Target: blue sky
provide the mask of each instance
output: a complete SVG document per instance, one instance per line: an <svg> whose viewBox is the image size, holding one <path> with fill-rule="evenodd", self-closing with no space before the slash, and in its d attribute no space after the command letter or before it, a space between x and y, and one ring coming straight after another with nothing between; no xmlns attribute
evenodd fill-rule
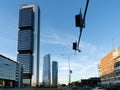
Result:
<svg viewBox="0 0 120 90"><path fill-rule="evenodd" d="M81 80L79 79L98 76L98 71L97 66L101 58L102 58L114 48L120 45L120 34L119 36L120 30L120 4L119 6L120 0L90 0L86 17L86 26L83 30L82 36L80 44L81 53L76 52L76 56L71 54L75 53L72 49L72 43L77 40L78 40L79 32L79 28L75 27L75 15L79 13L81 7L83 13L84 11L86 0L10 0L12 1L6 0L1 0L0 7L0 54L2 54L6 56L15 60L16 61L17 48L18 22L18 17L20 6L21 5L25 3L31 3L31 2L39 4L41 12L40 29L41 33L40 44L40 83L42 80L43 55L50 53L51 55L51 61L56 60L54 61L58 61L59 69L59 80L58 78L59 83L67 83L68 81L68 57L66 56L61 56L61 54L63 54L70 55L70 58L71 68L73 72L72 75L72 81Z"/></svg>

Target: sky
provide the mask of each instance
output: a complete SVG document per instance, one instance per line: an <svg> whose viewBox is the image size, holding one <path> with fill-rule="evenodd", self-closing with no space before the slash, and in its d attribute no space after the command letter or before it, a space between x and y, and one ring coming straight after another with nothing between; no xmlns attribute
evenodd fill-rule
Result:
<svg viewBox="0 0 120 90"><path fill-rule="evenodd" d="M33 3L37 3L40 7L40 82L42 82L43 62L43 56L49 53L51 54L51 62L54 61L58 61L58 82L61 83L68 83L68 57L70 57L70 69L72 70L71 81L77 81L82 79L86 79L92 77L98 77L98 67L97 67L100 60L111 51L115 48L120 45L120 34L119 36L120 30L120 4L119 6L120 0L90 0L86 16L85 27L83 31L79 47L80 47L81 52L75 52L72 48L72 44L73 42L78 40L79 32L79 28L75 26L75 15L79 14L81 8L83 14L85 8L86 0L1 0L0 7L0 54L4 55L16 61L17 59L17 51L18 27L18 21L20 5L25 4ZM64 53L64 56L60 55Z"/></svg>

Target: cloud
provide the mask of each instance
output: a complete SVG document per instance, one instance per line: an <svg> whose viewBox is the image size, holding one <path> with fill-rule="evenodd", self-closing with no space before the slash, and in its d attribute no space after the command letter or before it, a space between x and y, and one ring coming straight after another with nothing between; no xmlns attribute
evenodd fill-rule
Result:
<svg viewBox="0 0 120 90"><path fill-rule="evenodd" d="M90 43L82 42L81 47L81 48L86 49L88 49L90 53L95 53L97 50L98 49L96 45Z"/></svg>
<svg viewBox="0 0 120 90"><path fill-rule="evenodd" d="M70 40L73 40L75 37L74 36L69 34L63 33L62 34L54 31L49 31L51 32L43 32L45 33L41 35L41 42L47 44L54 44L59 45L70 46L71 48L71 45L72 41Z"/></svg>
<svg viewBox="0 0 120 90"><path fill-rule="evenodd" d="M87 43L82 41L81 43L81 47L83 51L80 53L75 54L77 55L71 55L70 58L70 67L73 72L72 75L72 81L80 80L80 79L84 78L97 77L98 75L98 70L97 66L100 60L105 54L106 53L108 52L104 50L107 50L101 47L99 47L91 43ZM58 61L59 69L59 80L62 80L64 78L66 80L68 80L68 59L69 58L65 57L52 56L52 60L53 59ZM65 74L65 77L64 76Z"/></svg>
<svg viewBox="0 0 120 90"><path fill-rule="evenodd" d="M76 53L76 55L71 55L70 58L70 67L73 73L72 74L71 80L74 81L80 80L81 79L93 77L97 77L98 75L98 70L97 66L99 62L100 58L101 58L105 55L106 51L104 50L107 50L101 47L99 47L91 43L87 43L82 41L81 44L82 52L80 53ZM68 82L68 57L66 56L56 55L56 53L52 53L51 56L51 61L58 61L58 81L59 83L63 83L67 84ZM44 65L41 65L41 74L40 74L42 78L42 71L43 73L42 66ZM56 36L57 34L52 37L55 37ZM42 58L41 62L41 64L43 60ZM42 56L43 58L43 55Z"/></svg>
<svg viewBox="0 0 120 90"><path fill-rule="evenodd" d="M75 53L78 55L71 55L70 58L70 69L73 71L72 76L72 81L80 80L82 78L88 78L98 76L98 70L97 66L101 58L107 53L107 49L101 46L95 45L94 43L86 42L83 40L81 40L80 47L80 49L83 51L80 53ZM60 45L67 46L71 47L72 42L77 38L73 36L74 35L63 33L58 33L60 32L53 30L55 29L51 29L48 31L43 33L41 37L41 40L42 44ZM68 57L64 56L66 57L56 55L56 53L52 53L51 58L53 60L58 61L58 74L59 82L63 82L67 84L68 82L68 68L69 70L68 61ZM67 52L66 50L65 54ZM67 54L69 54L68 52Z"/></svg>
<svg viewBox="0 0 120 90"><path fill-rule="evenodd" d="M73 73L72 74L72 78L71 76L72 80L72 81L76 81L81 79L84 78L88 78L96 76L98 76L98 72L97 67L98 61L94 62L89 59L89 57L87 58L88 57L85 58L85 56L81 56L81 58L84 58L84 60L80 61L79 59L78 61L79 58L80 57L76 57L74 60L74 58L72 58L73 60L72 59L70 65L70 69L71 69ZM58 62L58 73L59 81L60 83L64 83L67 84L68 82L68 73L69 69L67 68L69 68L68 63L68 59L66 58L63 59L63 56L62 58L56 57L58 58L53 58L56 59ZM76 58L78 58L77 60Z"/></svg>
<svg viewBox="0 0 120 90"><path fill-rule="evenodd" d="M89 73L87 74L92 73L93 73L94 69L96 69L98 64L97 60L96 62L92 62L85 64L84 65L81 69L80 73ZM92 71L92 72L91 73L91 71ZM97 73L97 72L96 71L96 73Z"/></svg>

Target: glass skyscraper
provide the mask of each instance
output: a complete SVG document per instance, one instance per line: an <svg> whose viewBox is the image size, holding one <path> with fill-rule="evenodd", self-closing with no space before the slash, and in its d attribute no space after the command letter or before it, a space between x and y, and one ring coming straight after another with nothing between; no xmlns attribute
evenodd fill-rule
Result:
<svg viewBox="0 0 120 90"><path fill-rule="evenodd" d="M48 54L44 56L43 67L43 84L46 86L50 86L51 84L51 75L50 62L50 54Z"/></svg>
<svg viewBox="0 0 120 90"><path fill-rule="evenodd" d="M57 86L58 78L58 65L57 61L52 61L52 84L53 86Z"/></svg>
<svg viewBox="0 0 120 90"><path fill-rule="evenodd" d="M39 16L40 12L39 7L38 5L22 5L20 10L19 13L19 23L18 40L18 47L17 51L18 51L17 57L17 61L19 61L23 66L23 82L24 86L31 86L32 81L31 83L33 72L33 63L35 59L37 63L36 74L36 84L40 83L39 82L39 49L40 33L39 27L40 25L39 26L40 19L39 21L40 14Z"/></svg>

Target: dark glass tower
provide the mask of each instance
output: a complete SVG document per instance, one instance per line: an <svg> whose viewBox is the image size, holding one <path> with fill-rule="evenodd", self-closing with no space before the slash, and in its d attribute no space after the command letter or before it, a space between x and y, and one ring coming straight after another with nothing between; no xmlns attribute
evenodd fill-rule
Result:
<svg viewBox="0 0 120 90"><path fill-rule="evenodd" d="M52 84L53 86L57 86L58 78L58 65L57 61L52 61Z"/></svg>
<svg viewBox="0 0 120 90"><path fill-rule="evenodd" d="M44 56L43 67L43 84L46 86L50 86L51 84L51 75L50 62L50 54L48 54Z"/></svg>
<svg viewBox="0 0 120 90"><path fill-rule="evenodd" d="M39 15L40 13L38 5L37 6L35 5L26 5L22 6L19 12L19 23L18 40L18 48L17 61L19 61L23 66L23 82L24 86L31 86L31 82L33 73L33 63L35 59L37 63L36 80L36 84L40 83L39 82L39 42L40 36L39 25L40 27L39 22Z"/></svg>

